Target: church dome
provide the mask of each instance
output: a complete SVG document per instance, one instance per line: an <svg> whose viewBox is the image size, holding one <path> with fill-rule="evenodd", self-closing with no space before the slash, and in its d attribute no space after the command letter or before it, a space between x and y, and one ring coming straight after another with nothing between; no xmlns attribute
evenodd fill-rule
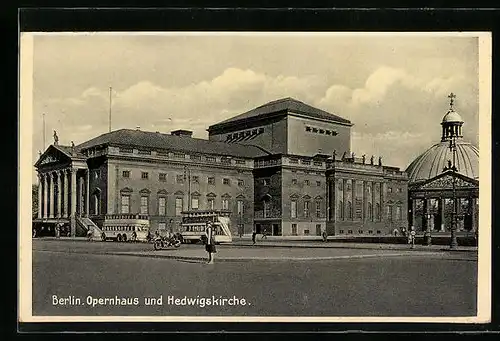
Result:
<svg viewBox="0 0 500 341"><path fill-rule="evenodd" d="M448 168L453 159L453 153L450 149L451 142L455 141L456 145L456 151L455 166L458 173L473 179L479 180L479 151L477 147L470 143L463 140L462 130L462 126L464 122L459 114L454 110L453 105L455 96L452 92L448 97L450 98L450 107L447 113L445 114L441 123L442 129L442 133L441 142L433 145L413 161L406 170L408 175L410 184L431 179L444 172Z"/></svg>
<svg viewBox="0 0 500 341"><path fill-rule="evenodd" d="M430 179L435 177L443 172L443 170L453 158L452 152L449 147L450 145L448 141L444 141L434 145L419 156L407 167L406 171L408 175L410 184ZM456 145L457 149L455 163L456 161L457 172L470 178L479 179L479 149L470 143L457 140Z"/></svg>
<svg viewBox="0 0 500 341"><path fill-rule="evenodd" d="M463 123L464 122L461 117L457 112L452 109L450 110L449 110L443 118L442 123L446 123L457 122Z"/></svg>

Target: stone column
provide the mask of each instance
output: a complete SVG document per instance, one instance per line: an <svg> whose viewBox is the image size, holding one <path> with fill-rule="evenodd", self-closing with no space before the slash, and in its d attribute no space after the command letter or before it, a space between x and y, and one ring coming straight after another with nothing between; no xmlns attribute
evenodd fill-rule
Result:
<svg viewBox="0 0 500 341"><path fill-rule="evenodd" d="M478 215L477 208L477 198L471 198L470 200L469 198L472 207L471 208L471 212L472 228L471 230L475 232L475 231L477 231L478 218L477 220Z"/></svg>
<svg viewBox="0 0 500 341"><path fill-rule="evenodd" d="M54 194L55 188L54 184L55 180L55 173L50 173L50 182L49 195L50 199L49 218L54 218L54 211L55 207L54 202Z"/></svg>
<svg viewBox="0 0 500 341"><path fill-rule="evenodd" d="M88 216L89 216L89 205L90 197L89 193L90 185L90 171L88 168L86 174L86 179L85 200L85 215Z"/></svg>
<svg viewBox="0 0 500 341"><path fill-rule="evenodd" d="M375 182L372 181L371 184L371 194L372 212L371 214L372 216L371 220L372 222L376 220L375 213L376 208L375 191Z"/></svg>
<svg viewBox="0 0 500 341"><path fill-rule="evenodd" d="M58 192L57 201L57 217L62 217L62 179L61 179L63 175L60 170L56 172L57 182L57 188Z"/></svg>
<svg viewBox="0 0 500 341"><path fill-rule="evenodd" d="M62 175L64 178L64 200L63 213L63 217L67 218L70 215L68 214L69 208L69 200L70 198L68 182L69 182L68 172L67 170L63 170Z"/></svg>
<svg viewBox="0 0 500 341"><path fill-rule="evenodd" d="M39 173L37 177L38 181L38 219L41 219L42 217L42 212L43 190L43 178L42 174Z"/></svg>
<svg viewBox="0 0 500 341"><path fill-rule="evenodd" d="M44 196L43 203L43 217L44 219L48 218L48 189L49 191L48 184L48 174L43 174L43 185L44 183L43 190L43 198Z"/></svg>
<svg viewBox="0 0 500 341"><path fill-rule="evenodd" d="M416 204L418 199L411 199L411 209L412 213L411 226L415 227L416 223L416 209L417 205Z"/></svg>
<svg viewBox="0 0 500 341"><path fill-rule="evenodd" d="M346 211L347 204L346 200L347 196L347 180L345 179L343 179L343 193L342 191L343 197L342 214L343 220L347 220Z"/></svg>
<svg viewBox="0 0 500 341"><path fill-rule="evenodd" d="M439 212L441 219L441 223L440 230L441 232L445 232L445 213L444 215L445 209L445 199L439 199Z"/></svg>
<svg viewBox="0 0 500 341"><path fill-rule="evenodd" d="M356 220L356 180L352 179L351 182L351 220Z"/></svg>
<svg viewBox="0 0 500 341"><path fill-rule="evenodd" d="M76 236L76 199L77 201L76 193L77 189L76 188L76 169L73 168L70 170L71 174L71 208L70 212L71 220L71 236Z"/></svg>

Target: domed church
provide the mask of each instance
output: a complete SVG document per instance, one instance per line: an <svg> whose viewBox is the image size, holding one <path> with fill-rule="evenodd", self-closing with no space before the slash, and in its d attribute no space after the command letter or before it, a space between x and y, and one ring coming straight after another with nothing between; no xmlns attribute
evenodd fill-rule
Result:
<svg viewBox="0 0 500 341"><path fill-rule="evenodd" d="M414 160L406 170L409 180L408 194L409 198L409 225L414 227L416 231L425 231L448 234L451 226L454 209L453 198L456 198L457 210L457 231L472 232L476 231L478 224L479 165L479 149L474 145L464 140L462 132L463 120L459 114L454 108L454 100L455 96L452 92L448 97L450 98L450 108L444 116L441 123L442 129L441 141L433 145ZM455 178L455 188L452 187Z"/></svg>

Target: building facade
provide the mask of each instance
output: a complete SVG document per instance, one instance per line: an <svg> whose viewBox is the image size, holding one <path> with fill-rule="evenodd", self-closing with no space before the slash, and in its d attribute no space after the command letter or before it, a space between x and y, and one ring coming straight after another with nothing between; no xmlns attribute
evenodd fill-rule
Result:
<svg viewBox="0 0 500 341"><path fill-rule="evenodd" d="M418 231L449 234L454 212L454 204L457 208L457 231L472 232L477 231L479 216L479 149L469 142L464 140L462 132L463 120L453 107L454 101L454 95L450 94L450 107L441 122L441 141L432 146L416 158L406 169L409 177L409 223Z"/></svg>
<svg viewBox="0 0 500 341"><path fill-rule="evenodd" d="M123 129L104 134L76 146L51 145L35 164L40 179L39 192L40 211L33 223L49 225L62 222L71 226L71 235L81 235L90 224L99 229L108 219L147 220L151 231L162 230L178 231L182 211L189 210L222 209L231 211L231 224L234 234L266 233L276 236L296 236L319 235L325 230L330 235L354 234L358 235L387 234L407 226L407 175L396 168L382 165L381 159L357 157L351 152L351 122L291 98L271 102L208 128L209 140L193 138L190 131L178 130L167 134L127 129Z"/></svg>

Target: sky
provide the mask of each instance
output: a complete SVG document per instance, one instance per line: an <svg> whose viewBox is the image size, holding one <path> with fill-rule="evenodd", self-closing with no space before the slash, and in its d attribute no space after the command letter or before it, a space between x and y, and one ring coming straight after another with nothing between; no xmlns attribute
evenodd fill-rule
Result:
<svg viewBox="0 0 500 341"><path fill-rule="evenodd" d="M351 137L354 154L382 156L384 164L406 169L413 159L440 140L442 119L449 107L449 93L456 93L455 108L465 122L463 128L464 138L478 146L479 104L478 39L470 36L404 35L269 34L124 34L90 34L35 35L33 50L33 164L38 157L38 152L53 143L53 130L57 131L60 144L69 145L73 140L76 145L109 131L110 86L111 94L112 130L127 128L168 133L176 129L193 130L193 137L208 138L207 128L211 125L279 98L291 97L350 120L353 124ZM45 147L43 141L43 114L45 114Z"/></svg>

